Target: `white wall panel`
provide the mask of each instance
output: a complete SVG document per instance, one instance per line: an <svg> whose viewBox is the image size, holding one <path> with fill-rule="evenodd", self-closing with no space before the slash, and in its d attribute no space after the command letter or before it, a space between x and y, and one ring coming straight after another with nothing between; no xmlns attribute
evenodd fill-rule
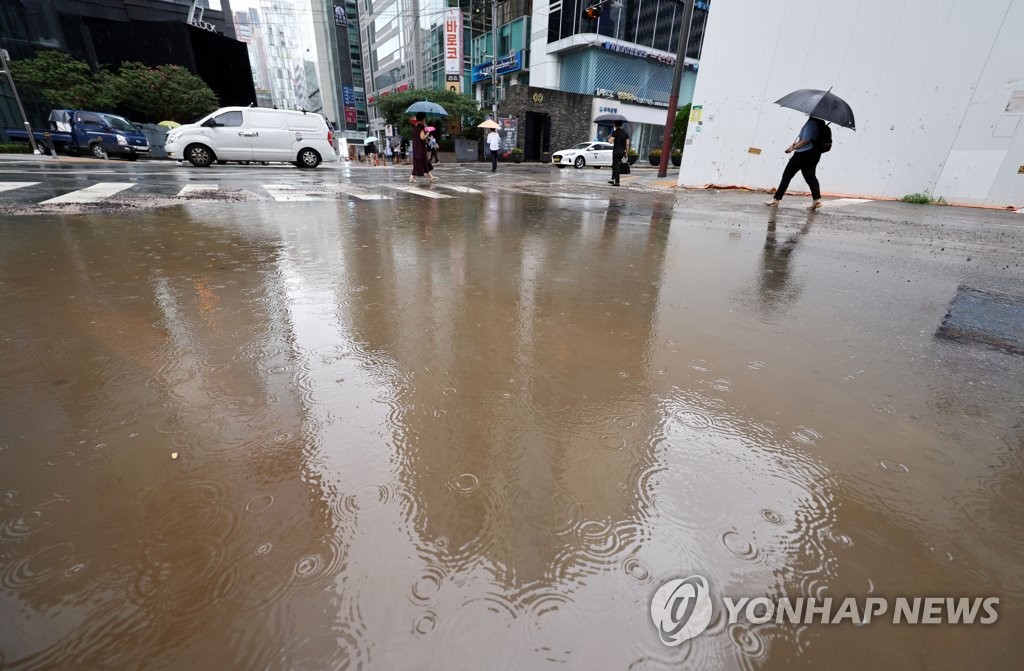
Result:
<svg viewBox="0 0 1024 671"><path fill-rule="evenodd" d="M922 191L960 202L1024 206L1024 175L1017 176L1017 167L1024 163L1024 131L1007 119L1020 110L1005 111L1015 90L1024 90L1024 0L987 0L970 4L951 0L780 0L772 4L753 0L720 0L710 10L694 104L703 106L703 124L691 124L680 179L682 185L723 184L766 188L775 186L788 157L783 152L805 120L799 113L776 106L773 101L797 88L830 88L853 106L857 119L857 132L834 127L834 149L822 159L818 173L825 193L893 197ZM795 178L793 189L804 189L802 178ZM747 153L750 147L761 148L761 154Z"/></svg>

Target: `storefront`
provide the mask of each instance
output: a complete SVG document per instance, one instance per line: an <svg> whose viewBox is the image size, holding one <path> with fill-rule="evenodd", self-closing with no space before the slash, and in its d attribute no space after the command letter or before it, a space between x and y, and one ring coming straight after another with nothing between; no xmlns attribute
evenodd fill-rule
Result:
<svg viewBox="0 0 1024 671"><path fill-rule="evenodd" d="M625 116L629 122L626 127L631 137L631 145L637 152L641 158L645 158L651 148L661 148L668 111L667 105L660 105L651 100L649 104L637 104L645 101L625 102L617 98L629 95L600 89L595 92L590 116L591 120L603 114L619 114ZM593 139L602 140L608 137L613 128L612 122L594 124L595 132Z"/></svg>

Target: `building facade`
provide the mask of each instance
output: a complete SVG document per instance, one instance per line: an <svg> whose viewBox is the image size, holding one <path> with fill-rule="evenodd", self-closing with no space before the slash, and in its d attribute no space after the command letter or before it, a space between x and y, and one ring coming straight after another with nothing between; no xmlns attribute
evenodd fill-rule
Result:
<svg viewBox="0 0 1024 671"><path fill-rule="evenodd" d="M38 0L31 2L0 2L0 41L14 59L31 58L42 49L63 51L96 67L115 69L124 61L137 61L149 66L172 64L181 65L204 79L224 105L245 105L256 101L246 45L236 40L229 0L153 0ZM0 125L21 126L21 119L10 92L5 85L0 88ZM44 124L49 112L41 106L29 104L26 110L34 124Z"/></svg>
<svg viewBox="0 0 1024 671"><path fill-rule="evenodd" d="M317 57L319 65L319 84L323 102L324 112L332 122L342 138L354 140L365 137L368 123L362 51L360 45L359 12L357 0L311 0Z"/></svg>
<svg viewBox="0 0 1024 671"><path fill-rule="evenodd" d="M830 89L850 104L856 117L856 131L834 127L832 149L819 163L818 174L824 193L893 198L923 192L950 202L1024 208L1024 57L1024 0L995 0L973 4L944 0L905 0L896 4L861 0L821 3L814 0L781 0L770 5L753 0L722 2L711 13L680 177L681 185L721 184L770 189L777 184L784 164L783 151L796 135L807 116L775 105L773 101L798 88ZM804 188L799 177L793 189Z"/></svg>

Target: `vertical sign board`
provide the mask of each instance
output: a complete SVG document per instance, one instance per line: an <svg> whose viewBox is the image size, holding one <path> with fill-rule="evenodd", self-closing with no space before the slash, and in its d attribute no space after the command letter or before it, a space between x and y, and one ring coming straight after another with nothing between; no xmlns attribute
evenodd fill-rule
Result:
<svg viewBox="0 0 1024 671"><path fill-rule="evenodd" d="M444 23L445 28L444 37L445 72L446 78L446 90L460 92L463 69L463 51L462 47L463 31L463 18L461 8L446 8ZM454 81L452 76L458 76L458 80Z"/></svg>

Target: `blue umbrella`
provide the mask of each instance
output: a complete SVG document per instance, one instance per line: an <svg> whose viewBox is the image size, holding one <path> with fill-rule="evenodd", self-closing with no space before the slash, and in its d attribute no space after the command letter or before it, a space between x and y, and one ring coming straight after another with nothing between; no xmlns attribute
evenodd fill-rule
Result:
<svg viewBox="0 0 1024 671"><path fill-rule="evenodd" d="M422 111L428 115L441 116L448 116L448 112L441 106L439 104L428 101L418 101L410 105L406 110L406 114L414 114Z"/></svg>

